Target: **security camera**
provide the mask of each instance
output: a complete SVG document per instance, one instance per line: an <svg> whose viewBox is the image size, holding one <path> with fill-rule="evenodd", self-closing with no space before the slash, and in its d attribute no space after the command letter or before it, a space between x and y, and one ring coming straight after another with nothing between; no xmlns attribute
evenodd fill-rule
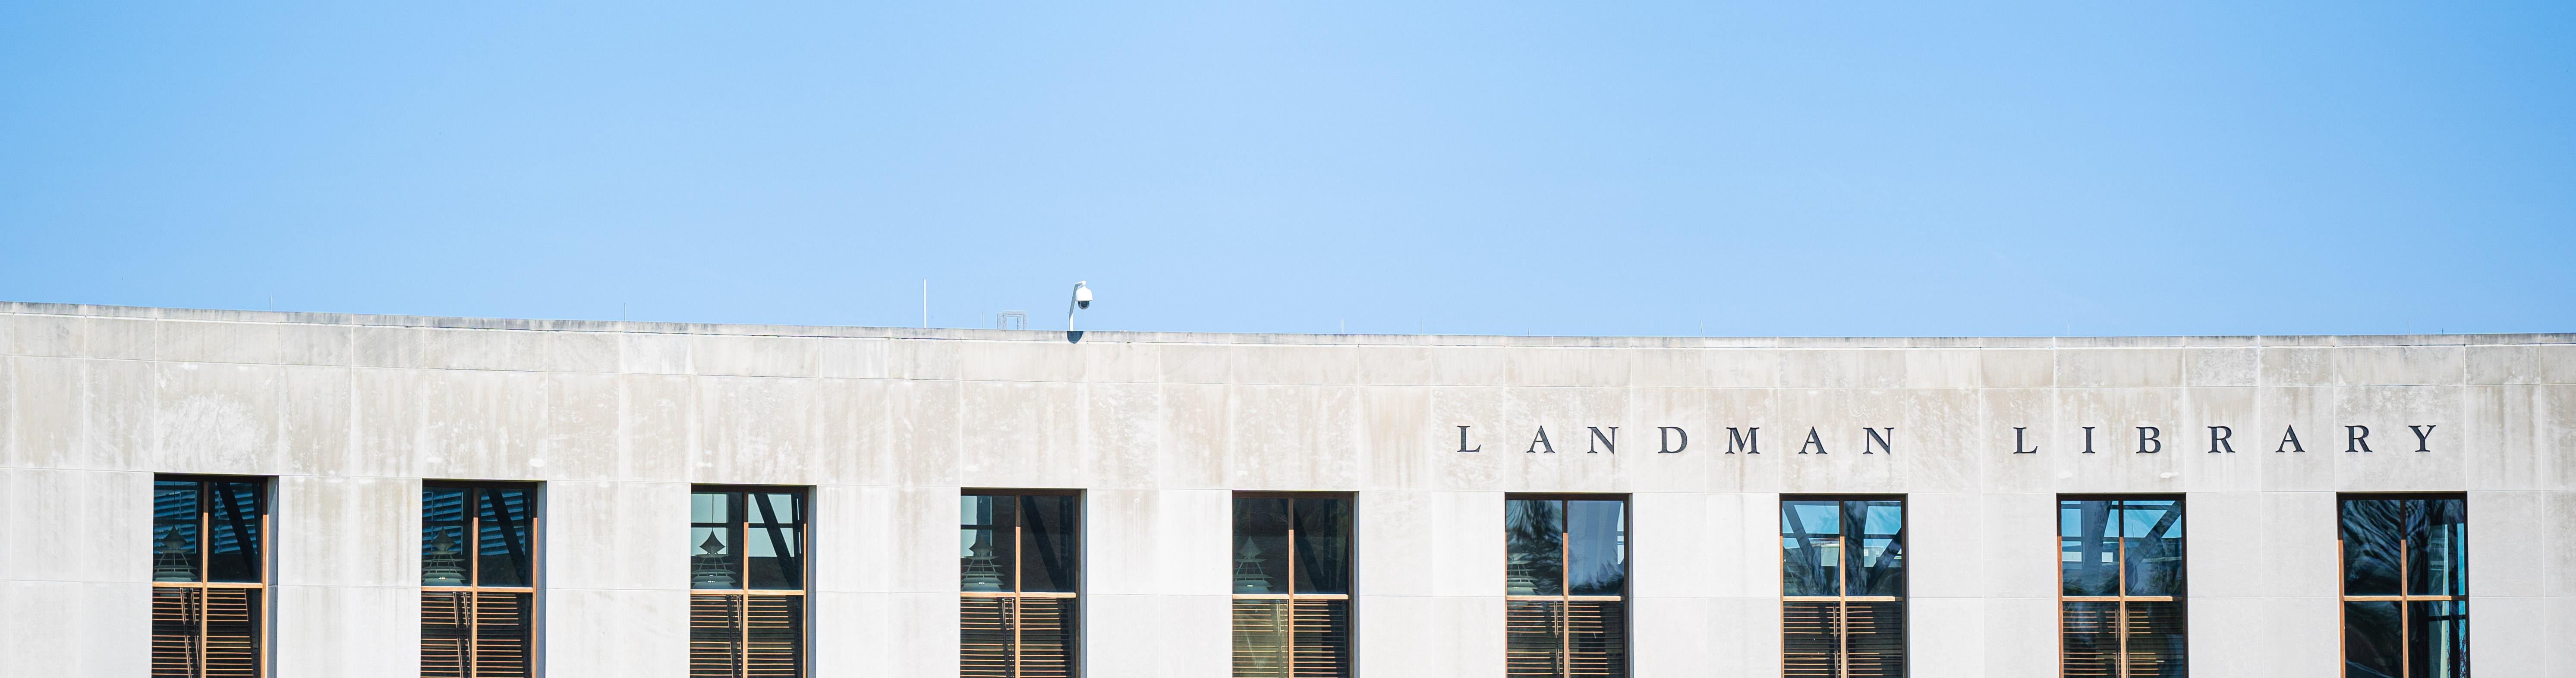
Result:
<svg viewBox="0 0 2576 678"><path fill-rule="evenodd" d="M1088 308L1093 299L1092 293L1087 286L1087 281L1078 281L1074 288L1071 302L1068 309L1067 326L1068 332L1074 332L1074 317L1077 311Z"/></svg>

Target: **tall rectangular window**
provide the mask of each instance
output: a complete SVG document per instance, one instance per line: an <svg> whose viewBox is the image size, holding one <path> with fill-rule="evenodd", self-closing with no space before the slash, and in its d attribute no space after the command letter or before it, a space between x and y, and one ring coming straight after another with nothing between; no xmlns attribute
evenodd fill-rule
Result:
<svg viewBox="0 0 2576 678"><path fill-rule="evenodd" d="M1505 502L1506 675L1531 677L1624 676L1628 673L1625 595L1628 551L1626 502L1623 498L1575 495L1511 495Z"/></svg>
<svg viewBox="0 0 2576 678"><path fill-rule="evenodd" d="M690 592L690 678L792 677L804 675L806 657L807 499L803 489L764 487L699 487L692 494Z"/></svg>
<svg viewBox="0 0 2576 678"><path fill-rule="evenodd" d="M1233 507L1233 675L1242 678L1348 678L1351 674L1352 501L1348 497L1304 494L1237 493Z"/></svg>
<svg viewBox="0 0 2576 678"><path fill-rule="evenodd" d="M267 648L264 637L268 569L266 565L269 509L267 478L157 476L154 483L153 568L151 631L151 675L157 678L254 678L265 675Z"/></svg>
<svg viewBox="0 0 2576 678"><path fill-rule="evenodd" d="M2466 505L2464 497L2455 495L2345 495L2339 498L2345 673L2348 678L2462 678L2469 675Z"/></svg>
<svg viewBox="0 0 2576 678"><path fill-rule="evenodd" d="M961 678L1049 678L1074 676L1078 674L1080 554L1080 496L1073 492L967 490L962 495L960 520L961 596Z"/></svg>
<svg viewBox="0 0 2576 678"><path fill-rule="evenodd" d="M534 485L510 483L426 483L422 490L421 579L421 675L425 678L526 678L532 675L535 619L537 521Z"/></svg>
<svg viewBox="0 0 2576 678"><path fill-rule="evenodd" d="M2186 675L2183 507L2179 498L2063 498L2060 503L2061 675L2073 678L2179 678Z"/></svg>
<svg viewBox="0 0 2576 678"><path fill-rule="evenodd" d="M1793 678L1880 678L1906 675L1905 638L1904 502L1897 498L1787 498L1781 502L1783 561L1783 676Z"/></svg>

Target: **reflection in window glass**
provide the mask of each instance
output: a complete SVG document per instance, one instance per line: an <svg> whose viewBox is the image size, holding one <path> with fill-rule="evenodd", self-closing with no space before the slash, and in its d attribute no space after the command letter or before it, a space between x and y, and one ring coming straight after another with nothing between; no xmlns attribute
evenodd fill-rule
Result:
<svg viewBox="0 0 2576 678"><path fill-rule="evenodd" d="M1784 594L1792 596L1835 596L1841 593L1842 536L1841 531L1841 503L1833 501L1792 501L1782 501L1782 529Z"/></svg>
<svg viewBox="0 0 2576 678"><path fill-rule="evenodd" d="M204 498L208 511L206 524L210 545L207 555L208 580L218 582L260 582L265 559L261 553L263 520L267 512L264 505L266 480L220 480L206 482Z"/></svg>
<svg viewBox="0 0 2576 678"><path fill-rule="evenodd" d="M1569 595L1598 595L1615 596L1624 593L1626 567L1625 501L1574 500L1564 502L1568 537L1566 569Z"/></svg>
<svg viewBox="0 0 2576 678"><path fill-rule="evenodd" d="M1295 589L1296 593L1331 594L1347 594L1351 592L1352 566L1352 502L1349 498L1302 499L1294 500L1293 513L1297 534L1294 548L1298 565L1295 569Z"/></svg>
<svg viewBox="0 0 2576 678"><path fill-rule="evenodd" d="M2466 499L2458 495L2349 495L2339 498L2340 545L2343 555L2343 600L2345 676L2360 678L2464 678L2469 673Z"/></svg>
<svg viewBox="0 0 2576 678"><path fill-rule="evenodd" d="M1506 594L1511 595L1560 595L1564 578L1564 502L1552 500L1506 500L1505 508L1507 557L1506 566Z"/></svg>

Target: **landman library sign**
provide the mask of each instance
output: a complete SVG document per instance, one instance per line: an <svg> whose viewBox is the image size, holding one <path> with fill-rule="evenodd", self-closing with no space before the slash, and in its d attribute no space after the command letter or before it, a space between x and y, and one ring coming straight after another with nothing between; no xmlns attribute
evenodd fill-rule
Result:
<svg viewBox="0 0 2576 678"><path fill-rule="evenodd" d="M432 318L0 303L0 676L1130 677L1869 676L2576 676L2576 335L2076 338L1565 338L994 331Z"/></svg>
<svg viewBox="0 0 2576 678"><path fill-rule="evenodd" d="M1726 427L1726 454L1760 454L1760 426ZM1857 435L1861 455L1894 451L1895 427L1862 427ZM1619 426L1585 427L1588 433L1583 453L1617 453ZM1679 426L1657 426L1658 454L1679 454L1689 450L1689 430ZM2163 428L2155 426L2136 426L2136 454L2154 454L2164 452ZM2234 427L2217 425L2208 427L2208 453L2235 453ZM2370 428L2364 425L2345 425L2344 452L2376 452L2369 444ZM1798 454L1830 454L1825 437L1811 426L1796 449ZM2307 452L2294 425L2284 426L2275 453ZM1523 453L1556 453L1556 449L1544 426L1539 426ZM2013 454L2035 454L2039 451L2026 427L2015 426ZM2408 426L2414 437L2415 452L2431 452L2432 432L2438 425ZM1482 445L1471 445L1468 425L1459 425L1459 453L1483 452ZM2081 453L2095 454L2094 436L2095 427L2083 426Z"/></svg>

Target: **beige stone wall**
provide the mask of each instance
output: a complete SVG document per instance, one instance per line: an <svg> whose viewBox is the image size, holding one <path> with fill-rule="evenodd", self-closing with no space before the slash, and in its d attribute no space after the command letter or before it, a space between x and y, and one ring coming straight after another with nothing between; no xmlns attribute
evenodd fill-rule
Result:
<svg viewBox="0 0 2576 678"><path fill-rule="evenodd" d="M151 473L215 473L277 476L276 668L281 678L410 674L416 661L417 492L420 479L544 480L548 676L678 677L684 668L686 492L692 482L815 486L815 666L818 676L955 675L955 503L960 486L1087 489L1089 675L1202 677L1226 673L1227 498L1230 490L1358 491L1360 658L1367 676L1493 676L1501 672L1501 496L1514 491L1632 494L1637 676L1777 674L1777 498L1784 493L1896 493L1908 498L1915 676L2053 675L2055 497L2061 493L2157 492L2188 496L2193 668L2199 676L2338 676L2334 494L2358 491L2465 491L2471 495L2474 664L2489 675L2576 675L2576 484L2576 335L2010 339L1817 339L1342 337L1091 332L1073 344L1063 333L490 320L0 304L0 640L0 675L142 676ZM1725 454L1728 427L1760 427L1762 455ZM1889 453L1863 455L1862 427L1894 427ZM1619 427L1617 453L1588 453L1588 427ZM1687 429L1688 450L1656 454L1659 426ZM2346 425L2369 426L2374 453L2344 453ZM2237 453L2207 454L2209 426L2230 426ZM2162 452L2134 454L2138 426L2159 428ZM2434 426L2430 452L2418 452L2408 426ZM2271 451L2293 425L2308 452ZM1523 453L1543 425L1558 453ZM1796 454L1810 426L1831 453ZM2015 426L2040 452L2013 455ZM1463 424L1483 451L1456 453ZM2081 454L2083 426L2096 427L2095 454Z"/></svg>

